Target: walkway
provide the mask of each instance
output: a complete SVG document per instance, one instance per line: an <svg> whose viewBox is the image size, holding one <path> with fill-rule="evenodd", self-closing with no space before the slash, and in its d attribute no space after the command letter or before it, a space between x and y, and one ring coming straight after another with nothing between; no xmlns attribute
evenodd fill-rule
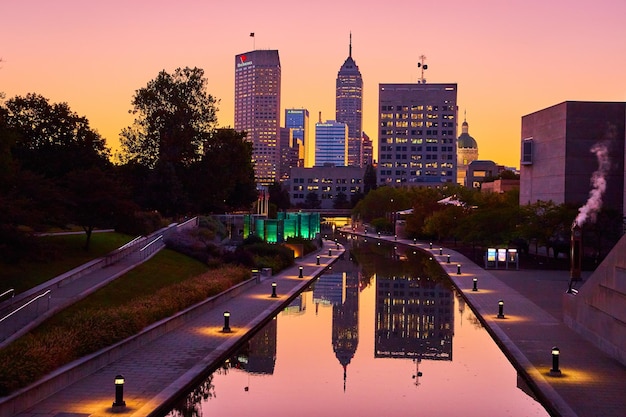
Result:
<svg viewBox="0 0 626 417"><path fill-rule="evenodd" d="M317 254L311 254L297 261L295 266L275 276L246 284L247 288L235 296L222 296L218 306L213 305L195 318L149 343L142 345L136 343L132 351L75 383L64 388L45 399L26 409L20 408L21 399L13 401L18 410L12 411L6 398L0 401L0 417L17 415L22 417L101 416L117 415L134 416L146 416L151 415L167 405L184 389L190 387L203 376L205 370L222 362L236 346L241 339L261 326L276 313L289 303L290 299L334 262L343 252L343 247L331 241L325 241L322 250ZM125 376L124 397L127 406L122 409L111 409L114 398L114 377L118 374ZM223 332L224 322L223 311L230 311L230 333ZM277 298L272 298L271 282L276 282ZM70 365L58 373L70 373ZM303 278L299 278L301 266Z"/></svg>
<svg viewBox="0 0 626 417"><path fill-rule="evenodd" d="M552 415L567 417L625 417L626 411L626 368L616 360L611 358L564 324L562 318L562 301L569 284L569 271L511 270L485 270L461 254L444 247L441 256L439 246L430 249L430 244L399 239L389 236L378 237L369 233L367 239L380 239L419 248L433 255L433 259L441 264L471 307L503 351L526 380ZM551 376L552 360L551 350L553 346L559 347L561 376ZM498 300L503 300L504 318L498 318ZM473 291L473 280L477 277L477 291ZM457 274L459 266L462 274Z"/></svg>

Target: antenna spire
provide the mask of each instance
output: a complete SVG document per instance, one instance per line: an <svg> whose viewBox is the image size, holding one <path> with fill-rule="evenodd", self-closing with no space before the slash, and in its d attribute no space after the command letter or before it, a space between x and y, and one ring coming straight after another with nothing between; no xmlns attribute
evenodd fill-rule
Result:
<svg viewBox="0 0 626 417"><path fill-rule="evenodd" d="M418 83L424 84L426 83L426 79L424 77L424 71L428 69L428 65L426 63L425 65L426 56L424 55L420 55L419 57L419 61L417 65L418 68L421 68L421 75L419 79L418 78Z"/></svg>
<svg viewBox="0 0 626 417"><path fill-rule="evenodd" d="M351 57L352 53L352 37L351 32L350 30L349 41L349 57Z"/></svg>

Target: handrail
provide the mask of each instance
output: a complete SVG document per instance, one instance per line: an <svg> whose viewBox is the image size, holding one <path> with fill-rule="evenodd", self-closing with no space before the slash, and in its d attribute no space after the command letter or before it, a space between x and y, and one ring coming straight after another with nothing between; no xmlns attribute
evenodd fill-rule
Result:
<svg viewBox="0 0 626 417"><path fill-rule="evenodd" d="M163 238L162 234L155 239L146 245L142 248L141 247L140 251L144 251L146 249L154 243L155 243L159 240Z"/></svg>
<svg viewBox="0 0 626 417"><path fill-rule="evenodd" d="M47 291L37 296L18 308L7 315L0 319L0 323L16 313L29 305L40 298L43 297L51 292L50 288Z"/></svg>
<svg viewBox="0 0 626 417"><path fill-rule="evenodd" d="M120 251L135 244L137 241L143 238L143 236L139 236L137 237L123 245L116 250L119 251Z"/></svg>
<svg viewBox="0 0 626 417"><path fill-rule="evenodd" d="M16 296L15 295L15 290L12 288L6 291L1 294L0 293L0 298L1 298L10 293L13 293L12 297Z"/></svg>

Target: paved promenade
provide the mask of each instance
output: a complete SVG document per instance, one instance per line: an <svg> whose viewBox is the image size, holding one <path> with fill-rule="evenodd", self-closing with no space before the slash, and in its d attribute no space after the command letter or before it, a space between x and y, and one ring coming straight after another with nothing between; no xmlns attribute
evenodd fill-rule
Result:
<svg viewBox="0 0 626 417"><path fill-rule="evenodd" d="M441 264L495 340L519 372L524 375L551 415L567 417L626 417L626 367L608 356L565 325L562 318L562 301L569 284L569 271L514 270L485 270L462 255L445 247L441 256L439 246L430 249L429 244L398 239L397 243L418 247L433 255L433 259ZM552 358L550 349L554 346L559 347L561 376L551 376ZM498 300L504 300L504 318L498 318ZM473 277L477 278L477 291L473 291ZM395 241L393 236L381 236L383 240ZM378 238L370 233L368 239ZM459 263L461 267L461 274L457 274ZM450 263L446 262L450 253ZM583 279L591 274L585 273Z"/></svg>
<svg viewBox="0 0 626 417"><path fill-rule="evenodd" d="M415 246L432 254L434 260L443 266L485 326L552 415L568 417L626 417L626 367L606 355L563 324L561 303L569 280L569 271L545 271L485 270L455 251L445 248L439 253L439 246L430 250L427 243L415 243L399 239L397 243ZM194 382L207 367L221 363L242 337L260 326L287 303L288 299L328 266L339 253L334 242L325 241L319 267L313 253L283 273L264 280L175 330L130 353L20 413L0 413L0 416L49 417L122 415L127 416L148 416ZM113 377L122 373L126 379L125 392L126 409L114 413L111 406L114 399ZM552 346L560 347L560 377L550 376ZM224 322L223 313L226 309L231 312L231 333L221 332ZM497 318L499 299L504 301L504 318ZM270 298L272 280L277 283L278 298ZM472 291L474 277L478 278L477 291ZM303 266L303 278L298 277L298 266ZM384 240L394 241L394 237L382 236ZM330 247L333 256L327 256ZM368 239L378 238L369 234ZM451 263L446 262L450 253Z"/></svg>
<svg viewBox="0 0 626 417"><path fill-rule="evenodd" d="M325 241L322 250L296 261L296 265L279 274L258 281L234 297L228 297L196 318L162 336L150 343L140 347L42 401L20 412L13 412L3 405L0 398L0 416L42 417L97 416L119 415L130 416L148 416L173 399L182 390L190 386L200 378L207 367L217 365L227 358L240 339L263 325L265 321L288 304L290 298L333 263L345 251L333 241ZM124 397L126 408L113 410L112 405L115 398L114 377L118 374L125 376ZM223 333L224 321L223 311L229 311L231 332ZM277 297L272 299L272 281L277 283ZM299 277L299 267L302 267L303 278ZM316 255L320 255L320 265L317 265Z"/></svg>

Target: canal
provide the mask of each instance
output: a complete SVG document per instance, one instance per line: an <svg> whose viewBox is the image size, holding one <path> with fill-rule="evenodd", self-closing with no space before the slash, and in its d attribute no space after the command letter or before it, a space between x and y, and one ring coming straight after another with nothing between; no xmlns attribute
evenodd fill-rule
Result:
<svg viewBox="0 0 626 417"><path fill-rule="evenodd" d="M390 245L372 243L361 240L346 240L347 251L344 257L300 294L293 301L224 363L208 372L206 379L176 403L166 416L389 416L510 416L517 417L549 415L532 396L522 380L437 264L419 252Z"/></svg>

